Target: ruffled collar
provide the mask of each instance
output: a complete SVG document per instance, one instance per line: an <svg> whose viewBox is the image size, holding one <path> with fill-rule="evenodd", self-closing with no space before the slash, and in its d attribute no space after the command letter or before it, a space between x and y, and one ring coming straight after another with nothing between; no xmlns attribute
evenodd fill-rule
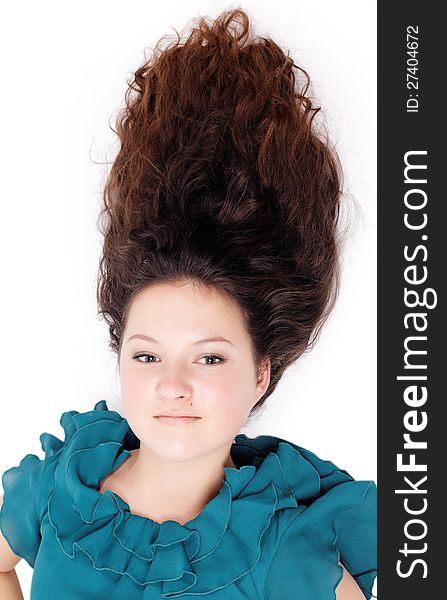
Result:
<svg viewBox="0 0 447 600"><path fill-rule="evenodd" d="M76 550L87 553L96 569L107 569L129 577L142 586L160 582L163 597L168 598L191 594L205 594L228 585L255 568L261 554L261 540L275 512L288 508L304 508L332 487L352 478L347 472L339 469L332 462L319 459L312 453L281 438L263 435L251 439L244 434L237 435L231 449L232 462L239 468L227 467L219 494L209 502L198 516L184 524L169 520L162 523L131 513L129 505L117 494L109 490L99 493L99 485L103 478L119 467L140 443L127 422L119 413L108 408L105 400L100 400L90 412L69 411L62 414L60 422L65 431L65 442L46 432L40 436L42 448L48 456L60 452L55 470L54 486L48 500L48 516L62 550L72 558ZM239 559L228 561L228 556L235 556Z"/></svg>

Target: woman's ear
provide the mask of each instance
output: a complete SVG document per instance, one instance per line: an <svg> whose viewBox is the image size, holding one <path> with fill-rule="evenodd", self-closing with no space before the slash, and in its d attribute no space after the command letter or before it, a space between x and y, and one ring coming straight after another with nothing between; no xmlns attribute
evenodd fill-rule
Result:
<svg viewBox="0 0 447 600"><path fill-rule="evenodd" d="M258 371L257 381L256 385L257 393L257 401L263 396L269 386L270 382L271 370L271 362L269 357L265 357L262 361Z"/></svg>

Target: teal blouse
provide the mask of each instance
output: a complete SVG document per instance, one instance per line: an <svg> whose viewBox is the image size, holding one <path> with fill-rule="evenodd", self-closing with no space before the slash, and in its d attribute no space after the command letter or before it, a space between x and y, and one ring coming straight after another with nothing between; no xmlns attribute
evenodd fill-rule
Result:
<svg viewBox="0 0 447 600"><path fill-rule="evenodd" d="M0 527L13 552L24 559L34 569L31 587L31 600L92 600L102 597L114 600L175 598L221 600L265 599L270 600L334 600L336 587L343 575L342 562L358 583L367 599L371 598L376 569L377 488L373 481L354 480L347 471L303 448L280 438L263 434L251 439L244 434L237 435L231 448L231 456L236 468L227 467L220 491L195 518L182 525L172 519L161 523L132 513L128 504L117 494L109 490L98 492L101 480L117 468L141 444L124 418L101 400L88 412L69 411L62 414L60 422L65 431L64 442L48 432L39 436L45 458L29 454L2 475L4 500L0 514Z"/></svg>

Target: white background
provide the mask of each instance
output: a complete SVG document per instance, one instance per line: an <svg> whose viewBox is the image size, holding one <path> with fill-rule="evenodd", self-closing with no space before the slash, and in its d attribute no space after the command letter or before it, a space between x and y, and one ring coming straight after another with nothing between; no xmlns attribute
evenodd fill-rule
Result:
<svg viewBox="0 0 447 600"><path fill-rule="evenodd" d="M376 479L376 3L351 0L307 2L300 0L247 0L241 3L183 0L156 3L142 0L79 2L69 4L52 1L9 3L3 8L1 45L2 187L0 253L1 258L2 374L0 475L30 453L43 457L38 436L45 431L64 439L59 416L67 410L90 411L96 402L105 398L110 409L121 411L115 357L108 349L107 325L96 316L95 289L101 239L95 225L108 162L112 160L118 144L109 126L123 103L128 79L162 35L180 33L199 15L214 17L224 9L241 7L250 15L253 33L271 37L309 73L312 83L311 93L322 112L345 169L346 189L361 205L364 219L355 221L343 257L342 285L338 302L315 347L285 374L259 420L243 431L249 435L268 434L288 439L347 470L356 479ZM32 571L23 559L15 568L27 599Z"/></svg>

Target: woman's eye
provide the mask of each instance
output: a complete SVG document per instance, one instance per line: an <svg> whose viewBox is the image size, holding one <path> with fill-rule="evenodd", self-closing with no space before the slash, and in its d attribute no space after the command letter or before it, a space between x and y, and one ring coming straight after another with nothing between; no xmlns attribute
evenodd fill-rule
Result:
<svg viewBox="0 0 447 600"><path fill-rule="evenodd" d="M155 358L154 355L148 354L140 354L133 357L137 362L141 362L146 363L153 362L155 361L143 360L144 361L137 360L144 357L150 357Z"/></svg>
<svg viewBox="0 0 447 600"><path fill-rule="evenodd" d="M210 365L215 365L220 364L226 362L224 361L226 360L219 356L215 355L206 355L201 358L208 359L213 359L213 361L214 361L216 358L218 362L209 362L206 360L205 364ZM147 363L152 363L156 361L154 360L138 360L140 359L148 357L149 359L152 358L157 358L153 355L149 354L145 353L146 354L142 354L136 355L132 358L138 362Z"/></svg>
<svg viewBox="0 0 447 600"><path fill-rule="evenodd" d="M219 362L213 362L211 363L207 362L204 364L212 365L216 365L225 362L225 358L224 360L222 357L214 355L207 355L201 358L209 359L208 358L214 359L218 359Z"/></svg>

